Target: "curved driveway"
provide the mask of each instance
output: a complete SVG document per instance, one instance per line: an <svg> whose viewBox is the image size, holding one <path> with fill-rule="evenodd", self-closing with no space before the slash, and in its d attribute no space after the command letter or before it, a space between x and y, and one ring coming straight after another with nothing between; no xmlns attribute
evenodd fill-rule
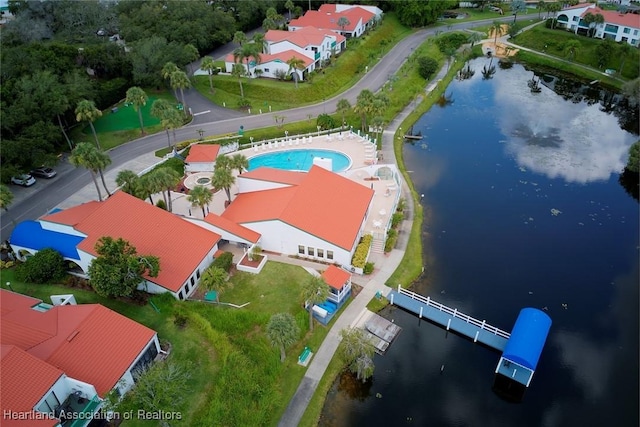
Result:
<svg viewBox="0 0 640 427"><path fill-rule="evenodd" d="M197 138L199 129L205 130L205 135L214 135L226 133L237 132L242 124L245 130L266 127L274 125L274 114L285 115L288 123L304 120L310 115L315 116L324 112L334 112L338 99L347 98L353 105L360 90L369 89L375 92L392 76L414 49L418 47L428 36L433 35L437 30L444 31L444 27L419 30L402 40L350 89L322 103L283 111L258 115L244 115L228 109L226 114L220 113L220 108L209 104L213 113L215 107L216 122L199 123L199 118L191 124L176 130L176 137L181 140ZM38 218L91 182L90 174L85 169L75 169L66 162L62 162L57 168L59 175L51 180L39 180L33 187L25 189L19 188L14 191L15 199L8 212L2 212L0 219L1 223L0 240L6 240L17 223L25 220ZM124 144L109 151L112 161L110 168L119 166L132 159L165 147L167 143L165 132L160 132ZM492 23L495 19L466 22L450 26L449 31L461 30ZM193 100L195 108L194 113L201 112L206 98L191 89L188 93L189 99L188 104ZM523 20L532 18L532 14L517 17ZM510 16L497 19L503 21L511 21Z"/></svg>

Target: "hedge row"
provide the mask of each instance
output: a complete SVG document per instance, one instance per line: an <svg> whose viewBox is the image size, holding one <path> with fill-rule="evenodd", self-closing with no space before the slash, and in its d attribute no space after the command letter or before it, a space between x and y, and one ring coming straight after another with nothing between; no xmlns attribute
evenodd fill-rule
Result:
<svg viewBox="0 0 640 427"><path fill-rule="evenodd" d="M352 266L360 268L364 268L369 250L373 239L373 235L367 234L362 237L361 241L357 247L352 260Z"/></svg>

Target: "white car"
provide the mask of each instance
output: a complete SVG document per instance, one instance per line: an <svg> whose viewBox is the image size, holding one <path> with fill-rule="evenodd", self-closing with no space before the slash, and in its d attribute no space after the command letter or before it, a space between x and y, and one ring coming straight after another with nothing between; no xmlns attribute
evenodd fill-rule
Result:
<svg viewBox="0 0 640 427"><path fill-rule="evenodd" d="M32 176L28 174L25 174L21 175L15 176L11 178L11 182L14 184L19 185L26 187L28 187L35 184L36 182L35 178Z"/></svg>

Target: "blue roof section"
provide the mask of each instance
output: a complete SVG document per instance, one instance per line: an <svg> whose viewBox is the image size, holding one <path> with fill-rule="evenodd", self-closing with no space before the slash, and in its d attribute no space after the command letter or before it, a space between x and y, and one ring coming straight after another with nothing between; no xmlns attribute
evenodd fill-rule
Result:
<svg viewBox="0 0 640 427"><path fill-rule="evenodd" d="M503 357L530 369L535 371L541 353L544 347L546 340L552 321L543 311L533 308L525 308L521 310L515 323L509 340L506 345L503 353Z"/></svg>
<svg viewBox="0 0 640 427"><path fill-rule="evenodd" d="M76 247L85 237L71 235L64 233L43 229L40 222L30 220L19 223L12 232L10 239L11 244L38 251L47 248L52 248L61 253L64 258L79 260L80 258Z"/></svg>

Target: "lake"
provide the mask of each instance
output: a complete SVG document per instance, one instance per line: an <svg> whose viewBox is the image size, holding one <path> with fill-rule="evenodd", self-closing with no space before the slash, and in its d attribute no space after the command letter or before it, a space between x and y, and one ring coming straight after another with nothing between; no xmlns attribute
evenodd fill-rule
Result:
<svg viewBox="0 0 640 427"><path fill-rule="evenodd" d="M423 239L425 251L425 274L413 285L413 290L510 332L521 308L532 307L544 309L553 322L533 380L521 403L507 403L491 390L499 353L451 333L394 307L382 312L404 329L385 356L376 356L374 378L364 386L345 375L337 379L327 397L320 426L625 426L638 427L639 293L639 205L618 182L619 173L626 163L628 147L639 137L621 128L638 121L615 107L618 97L602 94L597 86L585 87L546 74L537 76L540 93L532 93L529 82L534 74L518 64L507 70L497 67L492 79L483 79L481 71L491 60L482 57L469 63L476 72L470 79L454 81L447 90L447 100L435 106L413 126L424 135L423 140L404 145L405 162L425 208Z"/></svg>

